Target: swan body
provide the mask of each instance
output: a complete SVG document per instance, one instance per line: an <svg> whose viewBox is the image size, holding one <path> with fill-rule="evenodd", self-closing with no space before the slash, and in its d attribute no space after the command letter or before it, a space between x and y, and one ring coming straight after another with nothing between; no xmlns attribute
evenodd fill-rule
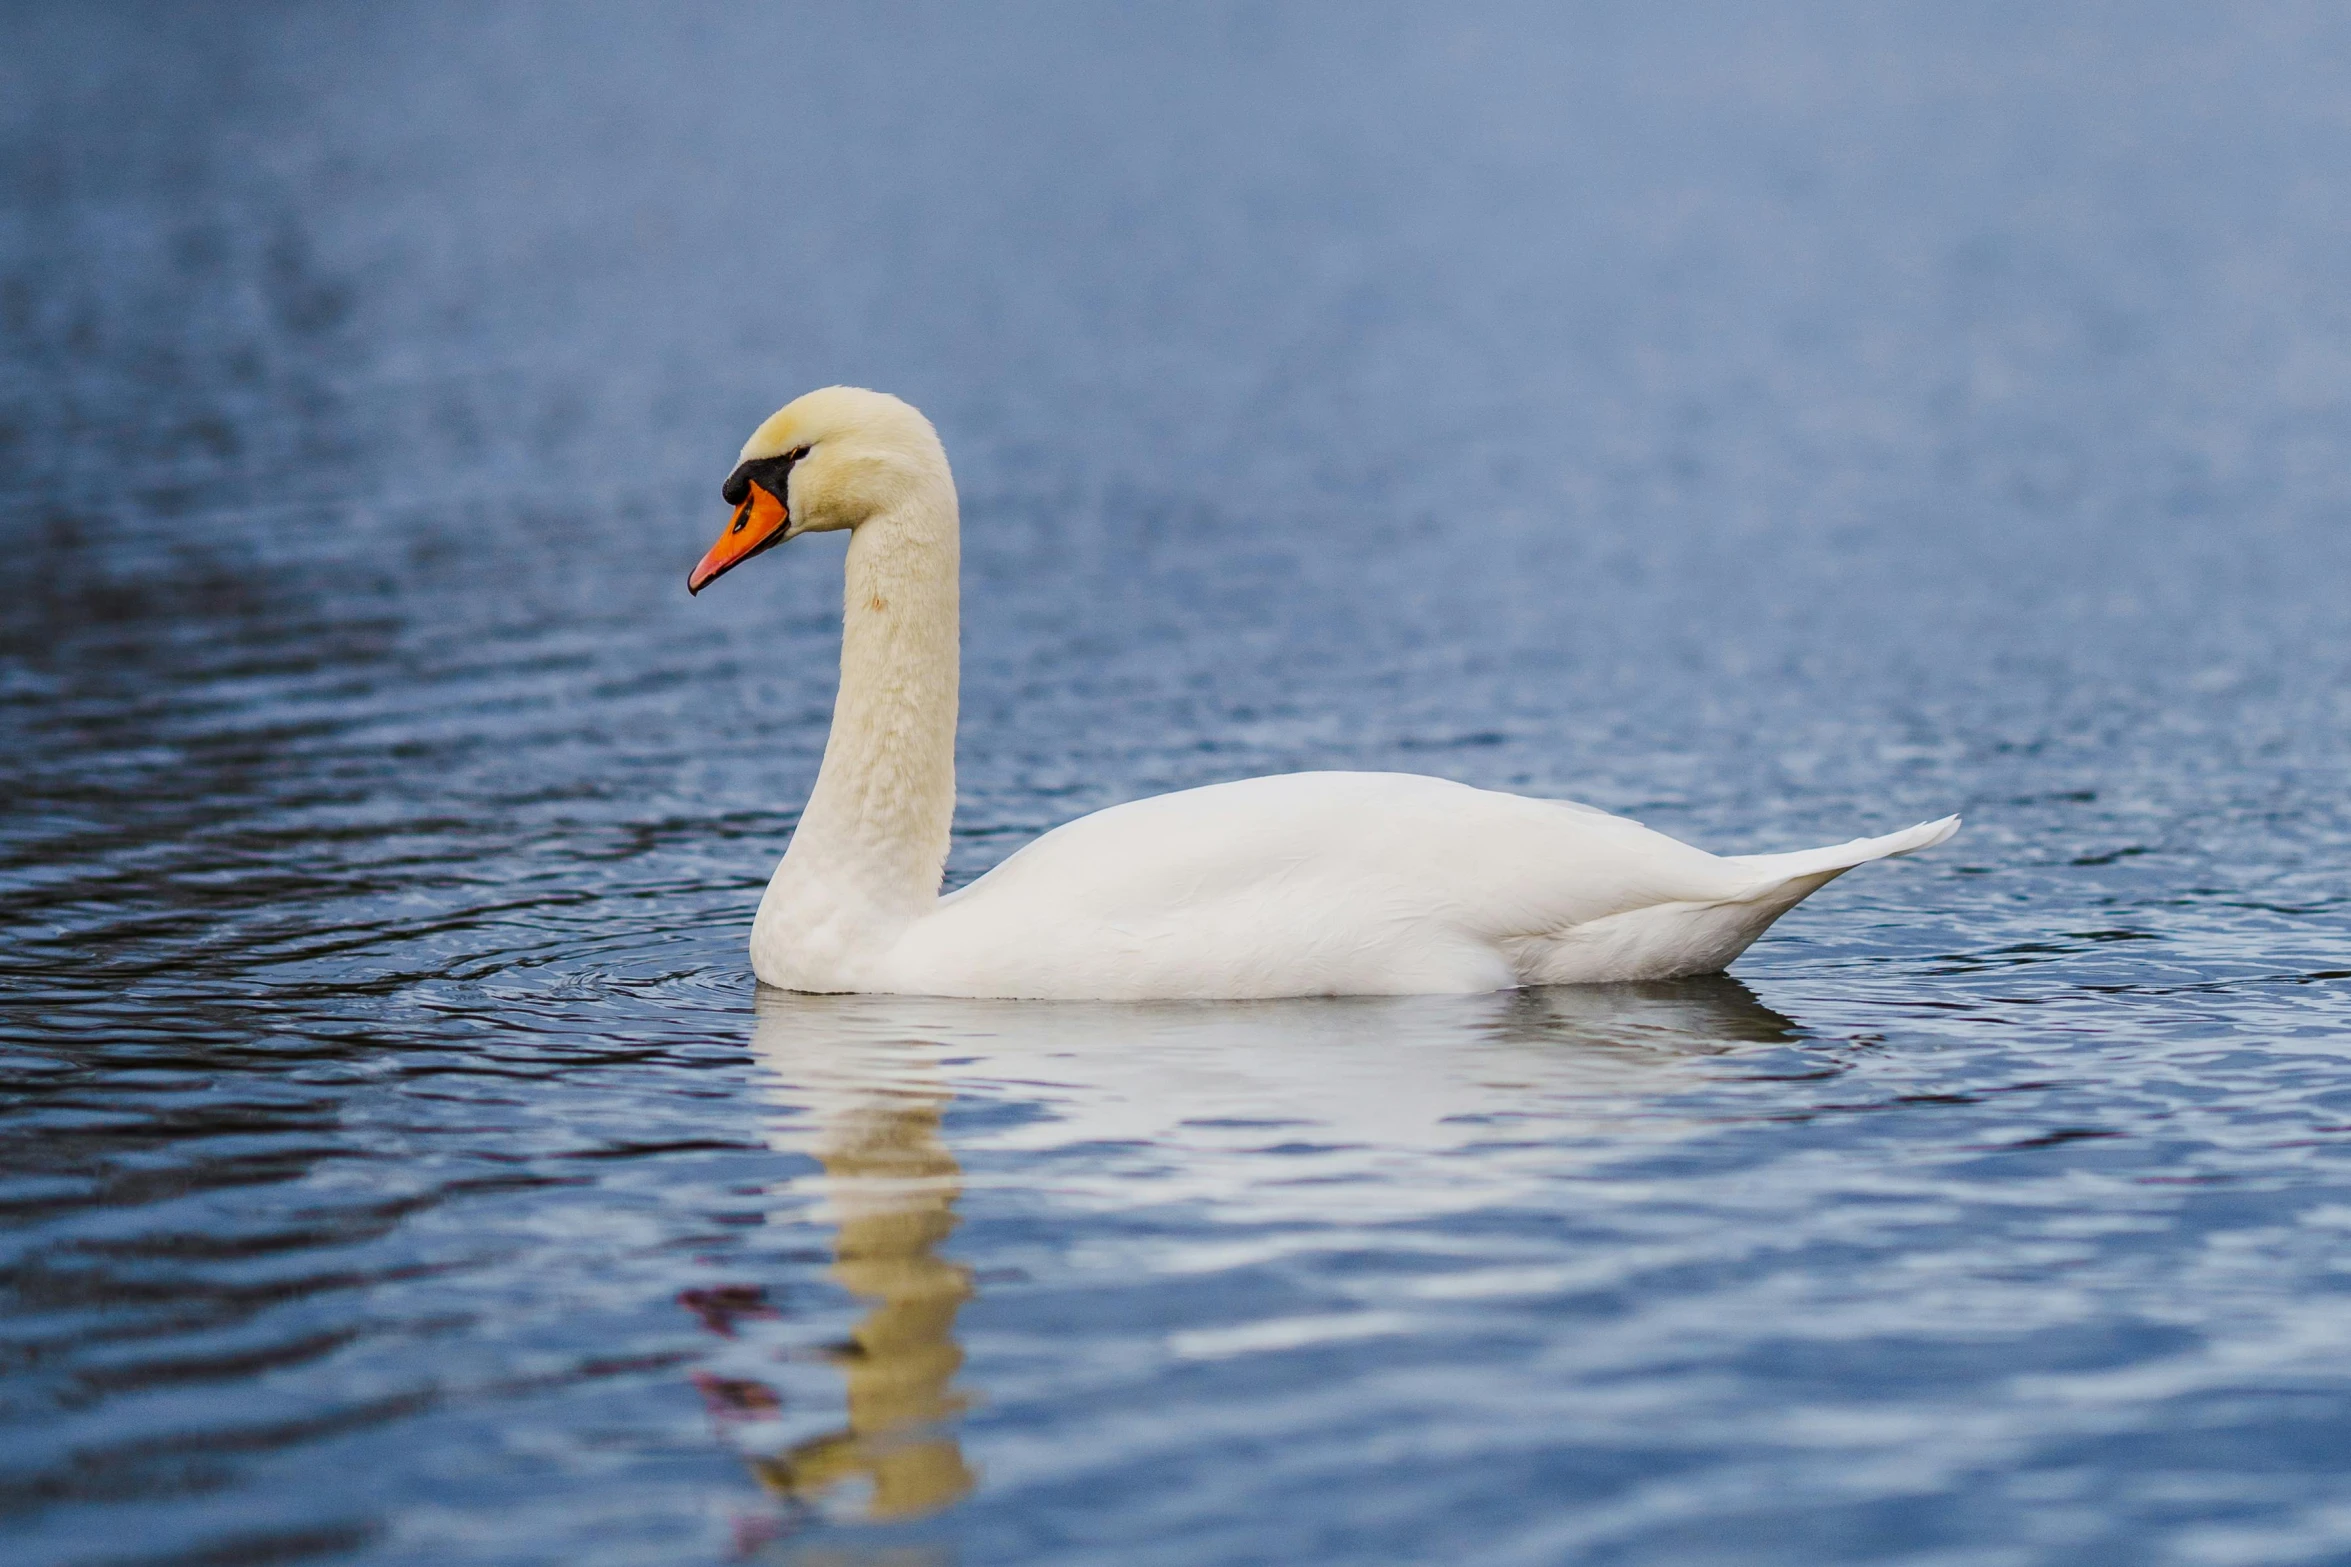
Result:
<svg viewBox="0 0 2351 1567"><path fill-rule="evenodd" d="M1718 857L1601 810L1407 774L1316 771L1223 783L1114 806L1050 831L959 892L938 895L952 818L958 677L958 513L947 459L928 421L895 397L831 387L796 400L755 431L726 490L737 517L688 582L693 591L758 551L803 532L848 528L841 687L820 775L754 921L750 957L762 981L799 991L1091 1000L1227 999L1349 994L1473 993L1533 985L1664 979L1720 971L1802 898L1856 865L1937 845L1958 830L1957 817L1832 847L1785 854Z"/></svg>

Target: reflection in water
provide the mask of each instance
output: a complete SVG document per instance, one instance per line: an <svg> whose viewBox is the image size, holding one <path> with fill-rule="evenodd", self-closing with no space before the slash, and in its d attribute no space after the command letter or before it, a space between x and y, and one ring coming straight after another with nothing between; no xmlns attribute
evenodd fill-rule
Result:
<svg viewBox="0 0 2351 1567"><path fill-rule="evenodd" d="M847 1425L754 1465L763 1483L781 1496L814 1497L855 1476L871 1479L873 1516L900 1517L932 1510L967 1493L973 1478L954 1439L939 1429L964 1403L947 1389L963 1358L951 1335L956 1313L971 1293L968 1271L935 1255L955 1224L952 1205L960 1194L959 1169L937 1134L944 1097L884 1092L842 1111L824 1129L818 1150L838 1222L833 1278L874 1308L828 1356L847 1378Z"/></svg>
<svg viewBox="0 0 2351 1567"><path fill-rule="evenodd" d="M936 1254L955 1226L962 1171L939 1135L948 1098L919 1043L844 1039L824 1031L771 1026L764 999L756 1047L781 1081L777 1095L801 1114L776 1125L776 1146L813 1155L823 1169L818 1191L834 1229L832 1280L871 1308L843 1340L797 1357L828 1366L845 1381L846 1420L748 1457L750 1468L767 1492L798 1509L841 1500L863 1483L851 1514L875 1520L906 1519L936 1510L968 1493L975 1479L948 1424L969 1402L949 1387L963 1360L952 1333L957 1312L972 1293L969 1270ZM786 1393L764 1378L697 1378L715 1413L754 1443L764 1428L791 1425ZM747 1319L780 1317L761 1290L736 1288L690 1292L683 1300L714 1331L732 1338Z"/></svg>
<svg viewBox="0 0 2351 1567"><path fill-rule="evenodd" d="M1605 1058L1719 1053L1743 1044L1789 1043L1801 1033L1791 1020L1763 1004L1747 986L1725 973L1676 980L1518 990L1490 998L1499 1005L1487 1030L1492 1037L1525 1044L1576 1046Z"/></svg>
<svg viewBox="0 0 2351 1567"><path fill-rule="evenodd" d="M1740 1045L1782 1045L1802 1035L1798 1026L1756 999L1756 994L1729 975L1698 975L1687 980L1648 980L1634 984L1565 984L1475 998L1494 1009L1479 1028L1484 1037L1517 1045L1557 1045L1556 1064L1597 1074L1696 1055L1719 1055Z"/></svg>
<svg viewBox="0 0 2351 1567"><path fill-rule="evenodd" d="M957 1091L988 1099L1013 1089L1048 1115L974 1143L1006 1150L1040 1129L1055 1142L1098 1137L1151 1147L1184 1167L1169 1184L1263 1201L1255 1160L1268 1126L1312 1126L1330 1142L1368 1151L1473 1141L1538 1104L1550 1138L1639 1115L1652 1135L1671 1135L1679 1123L1648 1107L1678 1066L1748 1044L1785 1043L1799 1031L1735 980L1714 978L1450 997L1165 1004L1024 1003L759 991L753 1044L788 1115L776 1123L771 1142L819 1161L822 1213L834 1226L832 1279L871 1308L843 1342L791 1355L795 1365L824 1365L840 1381L787 1393L788 1373L697 1378L715 1414L736 1432L761 1486L794 1509L879 1521L916 1517L959 1500L976 1484L951 1423L970 1401L951 1386L964 1360L953 1327L972 1291L972 1271L937 1254L955 1227L963 1170L941 1137L942 1115ZM759 1288L727 1285L681 1297L714 1333L730 1338L786 1317ZM817 1399L847 1403L806 1435ZM1360 1215L1371 1193L1349 1191Z"/></svg>
<svg viewBox="0 0 2351 1567"><path fill-rule="evenodd" d="M1650 1135L1672 1135L1686 1124L1660 1100L1696 1061L1747 1045L1788 1043L1799 1031L1731 977L1434 997L1321 998L1217 1003L1045 1003L761 992L756 1039L761 1053L805 1077L806 1062L864 1060L926 1040L926 1058L950 1063L954 1093L1031 1104L1043 1112L974 1136L965 1151L1056 1147L1087 1139L1144 1145L1185 1161L1187 1180L1211 1178L1200 1156L1213 1146L1239 1156L1272 1124L1317 1129L1321 1141L1363 1148L1437 1148L1478 1142L1499 1122L1536 1118L1550 1141L1589 1130L1613 1144L1639 1124ZM1246 1186L1255 1172L1226 1166Z"/></svg>

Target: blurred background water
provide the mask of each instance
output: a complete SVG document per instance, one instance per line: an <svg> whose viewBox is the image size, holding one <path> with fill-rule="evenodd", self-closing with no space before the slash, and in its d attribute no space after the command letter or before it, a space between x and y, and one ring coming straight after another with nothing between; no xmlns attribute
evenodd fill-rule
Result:
<svg viewBox="0 0 2351 1567"><path fill-rule="evenodd" d="M2351 19L2328 5L1792 6L35 6L0 12L0 1366L0 1552L12 1563L1937 1563L2351 1561L2351 639ZM896 390L938 421L965 493L967 652L957 882L1069 815L1146 793L1289 767L1394 767L1594 802L1725 852L1806 846L1964 810L1960 840L1823 892L1718 982L1491 997L1130 1009L755 995L742 943L821 749L834 676L837 545L805 540L688 601L681 579L724 519L716 488L758 417L833 380Z"/></svg>

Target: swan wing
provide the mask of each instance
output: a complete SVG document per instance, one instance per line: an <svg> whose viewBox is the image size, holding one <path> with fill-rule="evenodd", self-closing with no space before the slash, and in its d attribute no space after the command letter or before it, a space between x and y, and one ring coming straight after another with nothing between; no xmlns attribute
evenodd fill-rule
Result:
<svg viewBox="0 0 2351 1567"><path fill-rule="evenodd" d="M1811 859L1782 871L1768 856L1725 860L1593 807L1506 794L1419 775L1321 772L1257 778L1164 795L1107 809L1050 831L970 886L942 900L901 944L899 984L950 993L1049 996L1225 996L1491 989L1559 979L1633 977L1544 961L1565 935L1650 910L1702 910L1764 898L1790 878L1829 878ZM1876 857L1870 839L1832 851ZM1676 965L1707 959L1708 952L1677 950ZM1621 929L1608 962L1624 966Z"/></svg>

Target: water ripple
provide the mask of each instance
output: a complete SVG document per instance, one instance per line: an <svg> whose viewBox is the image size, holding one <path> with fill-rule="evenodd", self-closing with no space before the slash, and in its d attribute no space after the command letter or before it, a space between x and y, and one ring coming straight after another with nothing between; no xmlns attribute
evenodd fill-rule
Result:
<svg viewBox="0 0 2351 1567"><path fill-rule="evenodd" d="M29 1567L313 1562L1338 1563L2317 1563L2351 1552L2344 1232L2351 1227L2351 732L2342 217L2341 17L2288 5L2247 28L2176 15L1537 10L966 12L378 10L289 5L251 13L17 7L0 64L0 878L0 1553ZM965 499L967 651L953 884L1069 815L1146 793L1286 767L1392 767L1586 799L1727 852L1791 846L1962 809L1961 839L1827 889L1723 980L1502 997L1058 1008L755 994L742 938L823 749L835 647L837 546L809 539L698 601L678 592L737 433L796 388L834 378L902 389L940 421Z"/></svg>

